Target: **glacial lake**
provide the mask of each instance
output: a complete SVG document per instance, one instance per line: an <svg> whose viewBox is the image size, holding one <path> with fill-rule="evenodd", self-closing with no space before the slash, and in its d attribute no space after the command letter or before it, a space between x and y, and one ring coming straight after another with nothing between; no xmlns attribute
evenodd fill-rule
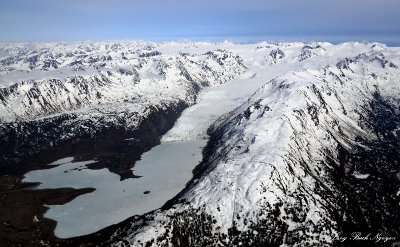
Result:
<svg viewBox="0 0 400 247"><path fill-rule="evenodd" d="M92 187L96 189L94 192L82 195L63 205L48 205L49 209L44 216L57 221L55 236L65 238L93 233L112 224L120 222L133 215L146 213L155 209L159 208L178 193L192 177L192 169L202 160L201 152L206 143L206 139L186 142L167 142L157 146L142 155L142 159L135 163L134 174L142 177L120 181L120 176L110 172L106 169L96 170L87 169L85 165L96 161L73 162L73 158L66 158L56 162L59 166L50 169L33 171L26 174L24 181L41 183L36 189L69 187L74 188L83 188Z"/></svg>
<svg viewBox="0 0 400 247"><path fill-rule="evenodd" d="M25 175L24 182L40 182L39 186L34 189L57 188L84 188L91 187L97 189L93 192L82 195L63 205L47 205L49 209L44 216L57 222L55 235L60 238L66 238L90 234L106 227L120 222L134 215L140 215L161 207L181 191L192 177L192 172L202 159L202 151L207 142L206 130L219 116L232 110L247 100L249 96L265 83L277 75L280 71L278 66L276 71L271 70L266 73L247 73L228 83L206 89L201 94L197 103L184 111L171 130L162 137L161 144L143 154L141 160L137 161L133 169L134 174L142 177L128 179L121 181L119 176L110 172L106 169L94 170L87 169L85 165L96 162L95 160L75 162L73 157L66 157L50 164L49 169L32 171Z"/></svg>
<svg viewBox="0 0 400 247"><path fill-rule="evenodd" d="M128 179L121 181L119 176L105 169L95 170L86 169L86 165L95 162L94 160L74 162L74 157L66 157L53 163L48 169L33 171L25 174L24 182L39 182L38 189L71 187L76 188L84 188L91 187L96 189L94 192L82 195L63 205L48 205L49 209L44 216L57 221L55 236L62 238L68 238L92 233L106 227L120 222L134 215L140 215L159 208L181 191L192 177L192 171L202 158L202 150L206 144L207 138L206 130L218 117L234 109L247 100L250 95L263 85L272 79L287 72L300 69L319 68L335 63L345 56L350 57L358 54L362 51L352 46L344 45L342 53L338 56L328 50L329 56L322 61L318 56L312 57L302 64L294 60L270 65L266 64L265 57L269 55L262 51L258 51L252 43L235 51L244 58L250 71L225 84L211 87L202 91L198 98L197 103L184 111L171 130L162 137L160 145L143 154L141 160L137 161L133 169L133 173L142 177ZM300 51L295 48L287 54ZM15 78L21 78L21 74L14 74ZM224 44L229 51L230 44ZM0 83L10 83L6 80ZM204 52L209 51L208 46ZM52 77L56 75L47 74Z"/></svg>

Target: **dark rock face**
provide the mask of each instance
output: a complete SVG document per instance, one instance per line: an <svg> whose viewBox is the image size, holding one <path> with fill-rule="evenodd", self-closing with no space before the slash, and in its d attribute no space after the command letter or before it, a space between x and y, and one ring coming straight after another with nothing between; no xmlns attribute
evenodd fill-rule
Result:
<svg viewBox="0 0 400 247"><path fill-rule="evenodd" d="M398 98L385 95L380 86L397 67L380 52L345 59L333 66L316 71L294 73L283 80L272 80L242 106L222 117L209 130L210 140L203 153L203 161L194 171L194 176L185 189L161 209L141 216L137 216L93 234L54 243L64 245L105 246L282 246L390 246L397 243L393 241L378 241L378 236L399 237L399 214L400 111ZM83 120L74 114L63 114L50 118L1 124L0 141L6 146L0 153L1 162L5 163L5 173L19 175L15 164L24 171L37 168L59 158L75 154L79 160L98 158L97 163L88 166L92 169L107 168L124 179L134 177L130 169L141 154L159 142L158 137L167 131L189 102L182 100L161 106L148 106L146 118L128 111L110 120L104 116ZM242 66L241 58L220 49L203 55L221 66L233 61ZM262 145L267 146L269 130L283 136L273 141L289 140L280 148L286 151L281 153L256 148ZM178 74L188 82L193 82L196 77L184 65L190 62L189 55L182 53L177 64ZM42 95L34 86L28 95L29 101L42 103L41 109L58 112L41 99ZM212 200L203 199L222 183L226 183L217 192L227 197L228 202L214 208L219 195L214 193ZM309 59L320 46L303 46L299 60ZM168 64L160 61L155 68L161 79L168 74ZM137 68L108 71L108 76L115 74L134 76ZM201 80L190 86L189 94L195 94L209 82ZM142 58L163 56L149 46L143 52ZM16 88L11 87L0 92L0 99L4 100L15 93ZM203 63L202 70L216 79L221 76L208 65ZM113 61L108 57L82 57L94 63ZM286 55L278 48L269 55L276 62ZM78 81L76 85L86 97L92 90ZM42 55L38 53L28 59L31 64L37 67ZM137 128L125 128L129 119L139 120ZM102 90L97 90L88 100L103 98ZM369 241L352 239L357 232L362 236L369 236ZM254 178L252 173L247 177L246 168L259 169ZM208 187L200 187L201 180L210 177ZM58 87L58 81L50 81L49 91ZM293 98L284 95L294 96L295 107L286 109ZM225 222L219 212L223 212L230 218ZM367 70L370 63L378 66L371 71ZM281 157L271 162L268 158L274 155ZM269 101L272 96L283 104ZM281 123L280 129L273 128L276 122ZM287 110L281 116L279 107ZM271 89L275 94L262 94ZM245 182L262 185L252 187ZM233 168L243 166L239 173ZM245 154L254 155L246 160ZM215 170L221 173L213 177ZM246 181L238 186L240 179ZM236 198L242 192L245 196ZM13 63L6 59L3 63ZM262 119L275 119L269 122ZM53 63L48 69L54 69ZM112 49L119 49L117 44Z"/></svg>
<svg viewBox="0 0 400 247"><path fill-rule="evenodd" d="M0 205L0 219L2 223L0 226L0 246L12 247L15 246L42 246L46 244L53 246L63 246L66 242L59 239L54 236L53 231L56 225L55 221L43 217L43 215L48 209L47 205L54 205L66 203L83 194L94 192L93 188L79 189L66 188L60 189L53 189L33 190L28 187L32 185L23 184L23 185L16 183L16 181L4 181L8 179L12 180L17 178L10 176L4 177L0 175L1 187L8 185L14 186L12 190L5 188L0 188L0 196L1 200Z"/></svg>
<svg viewBox="0 0 400 247"><path fill-rule="evenodd" d="M210 85L223 83L246 71L240 57L225 51L215 51L208 54L164 55L155 50L156 45L137 42L122 45L118 43L90 43L79 45L55 44L21 47L7 47L8 56L0 59L1 71L6 76L11 72L28 79L18 81L10 86L0 88L0 167L0 193L6 204L0 206L8 221L13 217L22 219L0 226L0 231L6 233L12 228L13 233L8 236L0 234L1 243L17 245L22 243L21 239L33 246L39 245L41 240L50 245L69 245L76 246L78 242L58 239L52 233L56 223L42 218L47 209L44 205L54 203L63 204L84 193L93 192L92 188L81 189L25 190L29 185L20 182L24 174L32 170L43 169L50 163L61 158L73 156L76 161L97 160L86 167L90 169L99 169L106 168L111 172L118 174L121 180L137 177L131 169L142 154L160 143L160 137L170 129L185 108L195 103L198 94L202 88ZM14 193L16 200L11 198L13 190L22 190ZM36 216L40 219L40 223L32 223ZM21 202L20 211L12 210L19 207ZM152 192L144 190L144 195Z"/></svg>
<svg viewBox="0 0 400 247"><path fill-rule="evenodd" d="M379 63L382 68L386 68L387 65L391 68L397 68L399 67L392 62L391 62L380 52L376 52L372 55L364 53L360 54L357 56L353 58L348 58L344 59L336 64L336 66L340 69L350 69L350 64L354 64L364 60L365 61L370 63L375 62Z"/></svg>
<svg viewBox="0 0 400 247"><path fill-rule="evenodd" d="M187 105L183 101L178 103L163 110L162 108L150 108L148 117L142 120L137 128L129 129L125 127L127 118L140 118L134 115L116 118L114 122L109 122L102 118L83 121L74 121L78 117L73 114L64 114L50 119L4 124L0 130L1 136L0 140L4 147L0 152L0 157L2 165L2 173L16 172L23 170L21 166L30 167L37 163L44 165L63 157L74 156L78 160L95 159L99 161L89 166L89 168L101 169L105 167L121 176L121 180L134 176L130 168L134 166L134 161L139 159L141 154L159 143L159 137L172 127L174 122Z"/></svg>
<svg viewBox="0 0 400 247"><path fill-rule="evenodd" d="M314 43L306 45L301 49L301 52L299 56L299 61L303 61L312 57L316 55L314 51L321 50L325 50L321 45Z"/></svg>
<svg viewBox="0 0 400 247"><path fill-rule="evenodd" d="M400 116L396 106L390 103L377 92L376 92L372 101L365 105L360 113L360 121L377 136L377 140L367 140L361 137L357 137L357 141L360 145L351 153L347 152L340 144L337 148L340 156L340 163L335 165L336 169L332 171L332 177L338 189L338 193L342 198L336 198L338 201L339 210L332 212L339 225L342 235L350 237L355 232L361 232L364 236L371 232L371 239L377 235L396 237L400 235L400 229L398 225L400 214L399 204L400 200L396 195L398 191L400 168L400 136L396 131L400 126ZM365 179L358 179L351 175L355 170L362 174L370 175ZM390 246L393 242L387 243L374 243L370 241L366 245ZM346 246L352 243L348 241L343 243L337 242L338 246ZM359 244L363 243L359 240Z"/></svg>
<svg viewBox="0 0 400 247"><path fill-rule="evenodd" d="M176 214L166 226L166 232L161 236L156 239L155 243L160 246L168 246L171 244L174 246L218 246L222 245L233 246L279 246L283 243L281 235L287 230L287 226L283 222L270 219L261 220L259 224L249 225L249 231L238 231L235 226L229 229L227 234L213 231L213 225L217 222L212 216L203 212L202 210L189 209L185 211ZM279 214L277 206L274 211L273 209L271 214ZM271 236L272 234L276 234L277 237ZM270 236L264 234L269 232ZM273 216L268 213L267 216ZM266 208L270 207L268 204Z"/></svg>
<svg viewBox="0 0 400 247"><path fill-rule="evenodd" d="M46 190L36 190L26 189L29 185L21 183L20 176L33 169L40 169L55 160L68 156L75 156L76 160L96 159L98 162L88 165L88 169L99 169L106 168L120 176L121 180L135 177L131 169L143 153L160 143L159 137L171 128L180 114L188 106L183 102L178 102L177 104L166 109L151 108L148 117L141 122L137 129L127 129L120 123L116 122L111 125L104 124L99 129L100 122L96 121L92 127L82 129L63 139L59 137L66 133L71 133L71 129L77 124L72 121L70 125L62 124L74 117L67 114L45 121L20 122L18 128L3 128L1 143L5 146L1 151L2 167L0 174L1 189L0 194L2 201L0 208L4 222L0 227L0 245L13 246L41 246L40 240L49 245L66 246L77 246L79 242L57 239L53 233L56 223L41 216L49 209L43 204L63 204L82 194L93 192L93 188L80 189L76 190L70 188ZM32 218L40 220L32 222ZM87 121L84 126L90 126ZM145 190L145 194L151 193Z"/></svg>
<svg viewBox="0 0 400 247"><path fill-rule="evenodd" d="M364 246L390 246L394 242L386 243L381 242L349 240L354 232L361 232L364 236L371 232L371 239L378 234L385 236L399 236L400 230L397 223L400 219L399 198L394 196L398 190L399 179L398 175L400 171L399 162L400 138L394 130L400 127L400 115L394 111L395 107L383 99L377 92L373 100L363 108L362 121L373 129L380 139L372 142L357 136L357 141L361 144L351 153L345 151L341 144L337 143L339 163L330 161L327 155L326 161L332 167L331 176L334 187L327 190L322 182L316 192L324 196L324 207L329 209L330 217L336 221L341 237L348 236L348 241L334 241L333 246L352 246L360 244ZM283 243L294 245L301 243L307 243L307 239L315 237L321 230L310 221L306 224L305 211L303 200L308 200L300 190L297 195L291 195L298 200L295 204L285 206L286 214L296 222L305 223L304 228L289 232L286 222L279 219L281 205L265 205L265 210L260 211L260 219L266 219L250 225L248 231L239 231L233 226L227 235L212 232L212 216L204 213L200 208L198 212L189 209L175 215L167 225L166 229L173 229L157 239L157 243L172 243L176 246L184 246L184 243L188 243L192 246L218 246L218 244L250 246L279 246ZM223 125L218 129L212 130L210 142L205 152L206 158L196 170L194 174L206 175L208 170L213 168L221 157L214 157L211 152L224 142L220 133L230 129ZM351 175L355 168L361 173L371 174L367 180L358 179ZM319 238L320 245L333 245ZM328 226L332 223L326 222Z"/></svg>
<svg viewBox="0 0 400 247"><path fill-rule="evenodd" d="M313 56L313 54L312 50L308 49L302 49L301 53L299 57L299 61L302 61L307 59Z"/></svg>
<svg viewBox="0 0 400 247"><path fill-rule="evenodd" d="M113 236L100 244L132 244L140 246L278 246L284 245L292 246L392 246L400 234L399 221L399 197L400 125L399 102L397 98L383 94L386 75L397 71L382 72L391 62L378 54L353 58L342 61L352 61L347 67L335 66L314 71L310 77L304 72L296 76L271 81L245 104L219 119L209 130L210 140L203 153L203 161L194 171L194 177L183 191L159 210L140 217L134 217L103 233ZM286 123L291 134L279 166L272 163L260 164L269 158L255 149L259 138L257 128L269 129L267 125L273 125L272 121L260 121L269 118ZM264 168L250 183L260 182L262 186L252 190L245 186L245 201L235 201L241 191L235 190L233 200L221 207L215 201L226 199L213 192L213 187L225 183L218 192L229 198L230 189L240 179L248 179L242 175L246 168L236 173L233 167L240 162L234 159L241 156L242 167L253 165ZM279 115L278 105L267 97L275 97L281 100L281 93L295 98L299 94L289 94L293 87L304 97L304 103L298 102L291 111L283 110L285 115ZM242 205L251 202L250 193L271 196L256 201L257 205L251 204L251 210L244 210ZM229 224L228 229L222 229L219 211L230 215L225 224ZM371 66L381 74L368 77ZM243 157L256 153L262 158L256 159L254 155L249 162ZM159 232L151 237L145 236L147 230ZM373 86L359 87L366 80ZM356 235L367 236L367 240L358 239ZM261 181L262 173L267 173L268 177ZM392 240L381 240L382 236ZM363 68L356 72L357 66ZM358 92L363 98L357 98ZM264 141L257 145L266 145Z"/></svg>
<svg viewBox="0 0 400 247"><path fill-rule="evenodd" d="M130 65L104 71L97 71L90 75L75 75L60 79L27 80L16 83L9 87L0 88L0 144L5 147L0 151L0 172L4 173L20 169L12 165L37 166L38 162L43 165L65 155L72 155L79 160L95 158L99 161L88 167L95 168L106 167L120 175L122 179L135 176L128 170L142 153L158 143L158 137L170 128L185 107L195 103L198 92L204 87L214 83L223 83L246 70L240 57L225 51L219 50L200 55L189 55L163 56L151 46L147 45L144 50L132 51L115 42L113 45L105 44L105 49L99 54L92 54L96 45L102 48L103 44L90 44L60 53L48 48L29 50L16 49L21 53L1 61L14 66L18 62L24 62L31 64L35 70L55 70L60 66L69 66L70 61L67 57L74 57L73 66L78 65L85 69L105 63L108 67L113 66L116 59L110 56L110 51L123 50L125 55L131 55ZM157 80L164 88L155 85ZM25 62L22 55L28 57ZM44 68L40 66L44 60ZM208 68L202 71L203 66ZM167 83L162 81L168 79Z"/></svg>
<svg viewBox="0 0 400 247"><path fill-rule="evenodd" d="M140 52L139 57L144 58L157 56L162 54L158 51L145 51L141 53Z"/></svg>
<svg viewBox="0 0 400 247"><path fill-rule="evenodd" d="M48 115L70 110L75 110L91 104L98 104L102 101L100 96L103 90L107 90L111 86L112 82L103 73L89 78L85 78L81 76L76 76L69 78L66 80L52 79L41 82L31 81L24 81L15 84L8 88L0 88L0 99L5 108L11 108L16 98L23 97L18 107L24 108L20 118L31 118ZM65 85L70 83L76 92L70 92L72 91ZM23 87L28 87L27 93L24 91Z"/></svg>
<svg viewBox="0 0 400 247"><path fill-rule="evenodd" d="M274 50L273 49L270 53L270 56L273 60L275 63L279 60L285 57L285 53L281 50L279 48Z"/></svg>

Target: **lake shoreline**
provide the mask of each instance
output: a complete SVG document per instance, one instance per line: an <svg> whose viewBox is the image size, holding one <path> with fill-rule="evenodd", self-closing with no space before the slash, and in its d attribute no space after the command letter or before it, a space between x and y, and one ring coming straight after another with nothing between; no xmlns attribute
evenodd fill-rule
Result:
<svg viewBox="0 0 400 247"><path fill-rule="evenodd" d="M45 189L35 190L31 188L39 184L21 182L25 174L31 171L51 168L48 164L54 161L67 156L75 156L74 161L85 160L101 153L106 153L90 169L101 169L106 168L119 175L121 180L135 177L131 169L140 158L143 153L160 144L160 137L172 127L184 109L188 107L186 103L182 102L162 112L158 109L154 110L133 133L122 129L111 130L108 136L113 138L104 145L102 138L97 137L68 143L57 147L53 147L30 157L25 157L15 164L2 167L0 171L0 196L1 200L0 209L3 213L0 221L5 223L0 225L0 246L42 246L42 243L47 243L53 246L68 246L72 241L58 238L53 234L57 223L52 219L43 218L48 209L45 205L63 205L84 194L93 192L94 188L75 189L71 188ZM98 148L90 150L89 146L93 145ZM133 135L135 136L134 140L130 139Z"/></svg>

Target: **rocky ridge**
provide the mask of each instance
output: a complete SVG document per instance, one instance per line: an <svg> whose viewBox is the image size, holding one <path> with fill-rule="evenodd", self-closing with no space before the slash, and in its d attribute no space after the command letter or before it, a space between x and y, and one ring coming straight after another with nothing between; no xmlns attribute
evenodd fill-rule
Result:
<svg viewBox="0 0 400 247"><path fill-rule="evenodd" d="M0 157L1 165L10 167L44 151L70 143L72 141L93 144L106 141L111 146L128 138L135 146L135 140L156 144L159 136L170 128L183 109L195 103L198 92L204 87L225 82L244 72L246 69L238 55L222 50L216 50L201 54L162 54L154 49L155 44L135 42L131 44L109 43L93 43L77 45L59 44L48 47L44 45L33 49L29 46L5 49L10 55L1 60L3 77L6 78L16 72L20 75L52 72L49 76L56 74L53 79L23 80L0 89L0 141L6 148L2 150ZM149 126L147 136L139 133L143 125ZM49 64L57 64L57 66L44 66ZM137 46L134 50L128 45ZM64 45L70 49L63 50ZM67 153L60 152L60 156ZM63 75L57 74L58 70Z"/></svg>
<svg viewBox="0 0 400 247"><path fill-rule="evenodd" d="M350 239L353 232L371 233L370 241L358 243L374 246L390 245L394 240L387 242L379 236L399 236L400 230L397 225L399 212L399 155L400 141L398 129L400 125L398 92L400 88L397 82L400 74L397 65L380 52L370 51L317 70L304 70L288 73L267 83L252 96L249 101L232 112L220 118L209 131L210 141L204 153L205 158L194 172L194 178L183 192L161 210L139 217L135 217L114 232L107 242L120 246L130 245L139 246L182 246L186 244L194 246L265 246L347 246L357 243Z"/></svg>

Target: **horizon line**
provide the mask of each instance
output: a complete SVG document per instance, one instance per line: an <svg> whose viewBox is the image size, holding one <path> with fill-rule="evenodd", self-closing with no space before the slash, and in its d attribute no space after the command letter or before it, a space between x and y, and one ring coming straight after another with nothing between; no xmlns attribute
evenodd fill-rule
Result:
<svg viewBox="0 0 400 247"><path fill-rule="evenodd" d="M9 41L5 40L0 40L0 44L28 44L51 43L78 43L93 42L91 43L100 42L127 42L131 41L152 42L156 43L169 42L202 42L215 43L215 44L227 42L235 44L256 44L265 42L273 44L276 43L292 43L296 42L303 43L329 43L335 45L346 43L362 43L367 44L378 43L383 44L389 47L395 47L400 46L400 40L389 40L383 41L378 39L374 40L374 39L369 40L365 39L352 39L344 40L346 39L334 40L325 39L301 38L294 38L292 39L288 38L256 39L252 39L222 38L178 38L176 39L170 38L151 39L135 38L94 39L86 39L60 40L56 39L42 40L18 40L20 41L12 40Z"/></svg>

